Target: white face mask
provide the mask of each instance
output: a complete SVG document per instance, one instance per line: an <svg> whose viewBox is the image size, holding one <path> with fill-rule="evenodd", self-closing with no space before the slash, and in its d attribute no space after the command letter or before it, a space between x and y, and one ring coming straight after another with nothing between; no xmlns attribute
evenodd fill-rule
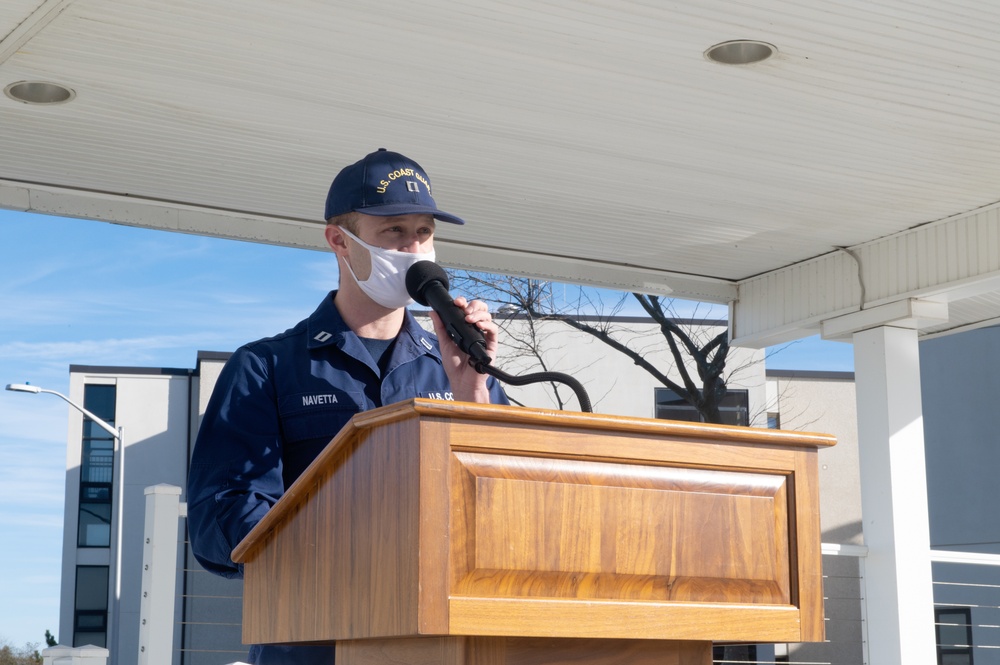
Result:
<svg viewBox="0 0 1000 665"><path fill-rule="evenodd" d="M371 259L371 274L364 282L358 279L349 263L345 261L352 277L365 294L377 303L389 309L398 309L413 303L406 289L405 278L407 270L416 262L424 260L435 261L435 252L415 253L384 249L370 245L361 240L344 228L340 227L342 232L369 252Z"/></svg>

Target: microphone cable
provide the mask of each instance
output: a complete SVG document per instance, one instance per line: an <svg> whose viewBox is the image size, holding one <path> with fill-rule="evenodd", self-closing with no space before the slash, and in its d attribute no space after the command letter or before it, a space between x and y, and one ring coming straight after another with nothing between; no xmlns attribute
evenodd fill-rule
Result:
<svg viewBox="0 0 1000 665"><path fill-rule="evenodd" d="M592 412L591 402L582 384L571 376L557 372L541 372L518 376L511 375L493 366L486 350L486 343L481 331L464 320L464 313L453 305L454 298L448 293L449 281L447 274L438 264L428 260L421 260L408 267L405 276L405 284L407 292L413 300L424 306L430 306L439 316L448 334L460 349L469 356L469 363L479 374L488 374L503 382L518 386L542 382L559 382L567 385L575 392L582 412Z"/></svg>
<svg viewBox="0 0 1000 665"><path fill-rule="evenodd" d="M505 383L518 386L544 382L557 382L562 383L570 387L576 395L582 412L592 413L592 407L590 399L583 385L573 377L563 373L547 371L539 372L518 376L512 375L492 365L476 361L470 357L468 362L479 374L488 374Z"/></svg>

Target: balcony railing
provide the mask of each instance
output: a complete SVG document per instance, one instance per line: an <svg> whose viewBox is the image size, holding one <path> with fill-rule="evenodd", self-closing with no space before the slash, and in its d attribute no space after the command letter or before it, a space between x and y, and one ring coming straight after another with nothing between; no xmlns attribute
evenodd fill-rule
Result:
<svg viewBox="0 0 1000 665"><path fill-rule="evenodd" d="M946 665L992 665L1000 663L1000 555L950 551L932 550L931 557L933 568L935 613L939 663Z"/></svg>

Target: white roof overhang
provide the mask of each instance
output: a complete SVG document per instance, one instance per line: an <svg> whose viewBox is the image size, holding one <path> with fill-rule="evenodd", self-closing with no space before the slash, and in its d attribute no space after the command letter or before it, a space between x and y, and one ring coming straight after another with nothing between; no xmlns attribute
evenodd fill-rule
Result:
<svg viewBox="0 0 1000 665"><path fill-rule="evenodd" d="M836 339L873 324L910 325L926 336L1000 322L1000 127L995 110L1000 104L1000 7L984 0L961 4L900 0L835 5L817 0L736 4L715 0L685 5L633 2L382 2L377 4L306 1L7 0L0 9L0 87L20 81L55 81L75 90L74 100L43 107L0 97L0 207L301 247L322 248L321 207L335 171L379 146L399 151L419 160L433 178L438 204L470 220L466 227L440 226L439 255L449 265L732 303L734 342L758 347L820 331ZM742 37L763 40L779 49L772 59L746 66L720 65L702 55L711 44Z"/></svg>

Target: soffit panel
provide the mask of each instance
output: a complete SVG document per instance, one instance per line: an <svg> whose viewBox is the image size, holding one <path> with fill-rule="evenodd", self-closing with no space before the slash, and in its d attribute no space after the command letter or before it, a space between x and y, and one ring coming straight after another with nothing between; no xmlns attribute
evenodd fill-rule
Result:
<svg viewBox="0 0 1000 665"><path fill-rule="evenodd" d="M834 6L814 0L739 5L715 0L684 6L637 2L384 2L379 4L241 1L159 3L146 0L29 3L17 0L0 8L0 34L12 33L35 9L57 6L63 10L0 65L2 83L26 79L59 80L78 91L73 103L44 109L0 98L0 180L145 200L256 220L251 236L267 236L268 222L318 225L327 186L339 167L380 146L415 156L431 174L439 204L469 219L467 227L440 229L458 260L464 245L483 268L503 271L509 263L577 263L576 274L593 265L679 274L728 284L1000 201L1000 137L994 111L1000 101L999 6L985 2L950 3L886 1ZM711 43L748 36L778 45L778 57L740 69L708 62L701 54ZM508 263L504 254L529 257Z"/></svg>

